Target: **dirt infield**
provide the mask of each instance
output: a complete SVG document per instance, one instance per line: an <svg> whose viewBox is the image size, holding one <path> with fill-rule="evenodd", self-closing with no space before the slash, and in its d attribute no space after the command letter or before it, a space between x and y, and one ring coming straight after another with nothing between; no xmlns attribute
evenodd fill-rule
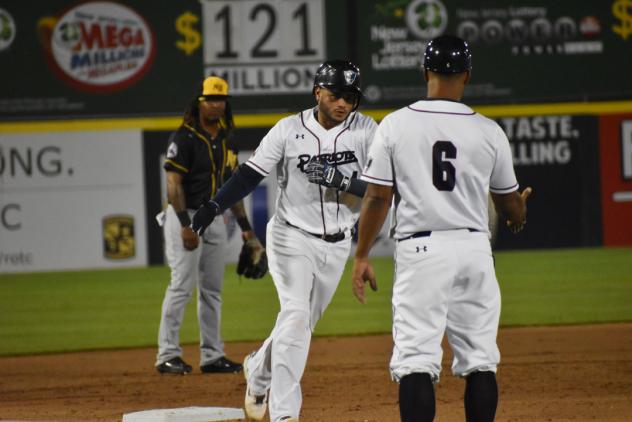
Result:
<svg viewBox="0 0 632 422"><path fill-rule="evenodd" d="M241 407L245 385L242 375L203 375L198 370L187 376L161 376L153 370L154 349L103 351L40 356L0 358L0 419L39 421L120 421L123 414L148 409L199 406ZM607 325L502 329L498 338L503 358L498 374L500 400L496 421L632 421L632 324L611 324ZM390 335L320 339L314 339L303 383L304 401L301 417L302 421L398 421L397 386L390 381L387 369L391 346ZM464 382L451 376L449 370L450 353L446 351L441 382L437 387L437 421L463 421L462 399ZM232 343L227 345L227 355L239 360L259 343ZM186 346L185 357L192 364L197 363L197 346Z"/></svg>

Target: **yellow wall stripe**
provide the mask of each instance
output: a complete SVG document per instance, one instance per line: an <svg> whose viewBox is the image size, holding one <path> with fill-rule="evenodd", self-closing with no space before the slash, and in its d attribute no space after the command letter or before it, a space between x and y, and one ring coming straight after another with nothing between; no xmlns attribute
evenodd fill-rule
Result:
<svg viewBox="0 0 632 422"><path fill-rule="evenodd" d="M12 122L0 123L0 133L33 132L47 132L58 131L65 132L70 131L119 130L140 129L140 128L152 130L175 130L182 122L182 117L159 117L157 118L86 119L47 121L34 121Z"/></svg>
<svg viewBox="0 0 632 422"><path fill-rule="evenodd" d="M26 133L31 132L113 130L143 129L148 130L174 130L182 123L182 117L170 117L125 118L115 119L81 119L49 121L0 122L0 133ZM632 101L617 101L615 102L560 103L545 104L478 106L473 108L478 112L489 117L564 114L578 115L585 114L599 114L632 113ZM296 113L236 114L235 119L236 127L271 127L282 118ZM380 120L395 109L366 109L363 113Z"/></svg>

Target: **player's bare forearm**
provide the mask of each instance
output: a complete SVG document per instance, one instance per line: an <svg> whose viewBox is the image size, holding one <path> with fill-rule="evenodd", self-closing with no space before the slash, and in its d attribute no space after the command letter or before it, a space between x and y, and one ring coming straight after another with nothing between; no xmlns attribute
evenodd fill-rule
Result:
<svg viewBox="0 0 632 422"><path fill-rule="evenodd" d="M526 218L527 210L526 203L528 196L532 193L532 188L526 187L520 194L517 190L508 194L496 194L492 193L492 197L497 213L507 220L507 224L513 232L517 232L521 230L526 222Z"/></svg>
<svg viewBox="0 0 632 422"><path fill-rule="evenodd" d="M374 271L368 260L368 253L378 234L386 217L392 198L392 187L388 186L384 186L368 183L366 192L362 202L362 206L360 214L358 231L359 237L352 272L352 287L353 293L362 304L366 303L365 291L364 286L367 281L373 290L377 290L377 282Z"/></svg>
<svg viewBox="0 0 632 422"><path fill-rule="evenodd" d="M379 185L368 183L367 190L362 202L362 206L359 220L358 237L358 241L355 258L366 258L372 245L376 238L383 224L392 200L392 187Z"/></svg>
<svg viewBox="0 0 632 422"><path fill-rule="evenodd" d="M246 240L256 237L253 231L247 216L243 200L241 200L230 208L237 221L238 224L241 228L244 240Z"/></svg>
<svg viewBox="0 0 632 422"><path fill-rule="evenodd" d="M176 212L185 211L186 209L186 204L183 186L182 185L182 175L175 172L169 171L166 172L167 186L167 195L168 201L172 206Z"/></svg>
<svg viewBox="0 0 632 422"><path fill-rule="evenodd" d="M168 171L166 175L167 183L167 193L168 201L174 209L182 227L181 236L184 248L188 250L192 250L196 249L199 243L198 237L189 226L190 220L186 206L186 202L182 182L182 176L178 173Z"/></svg>

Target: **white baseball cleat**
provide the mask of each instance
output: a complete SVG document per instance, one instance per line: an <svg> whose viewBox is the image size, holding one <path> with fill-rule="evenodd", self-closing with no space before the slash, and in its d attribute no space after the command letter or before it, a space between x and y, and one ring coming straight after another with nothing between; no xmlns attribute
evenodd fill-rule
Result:
<svg viewBox="0 0 632 422"><path fill-rule="evenodd" d="M248 384L248 362L250 358L255 352L245 357L243 364L243 370L247 385L244 403L245 411L247 417L252 420L259 421L263 420L267 409L268 392L262 395L251 394L249 385Z"/></svg>

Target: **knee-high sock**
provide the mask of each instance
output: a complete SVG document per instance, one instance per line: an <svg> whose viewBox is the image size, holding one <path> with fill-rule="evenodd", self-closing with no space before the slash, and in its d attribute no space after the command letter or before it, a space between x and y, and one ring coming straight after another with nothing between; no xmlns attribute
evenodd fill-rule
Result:
<svg viewBox="0 0 632 422"><path fill-rule="evenodd" d="M426 373L415 373L405 376L400 380L399 393L400 416L402 422L429 422L433 421L435 414L435 402L434 387L430 375Z"/></svg>
<svg viewBox="0 0 632 422"><path fill-rule="evenodd" d="M469 375L466 379L466 388L464 397L466 418L466 422L492 422L494 421L498 400L498 390L495 373L488 371L482 372L475 372Z"/></svg>

